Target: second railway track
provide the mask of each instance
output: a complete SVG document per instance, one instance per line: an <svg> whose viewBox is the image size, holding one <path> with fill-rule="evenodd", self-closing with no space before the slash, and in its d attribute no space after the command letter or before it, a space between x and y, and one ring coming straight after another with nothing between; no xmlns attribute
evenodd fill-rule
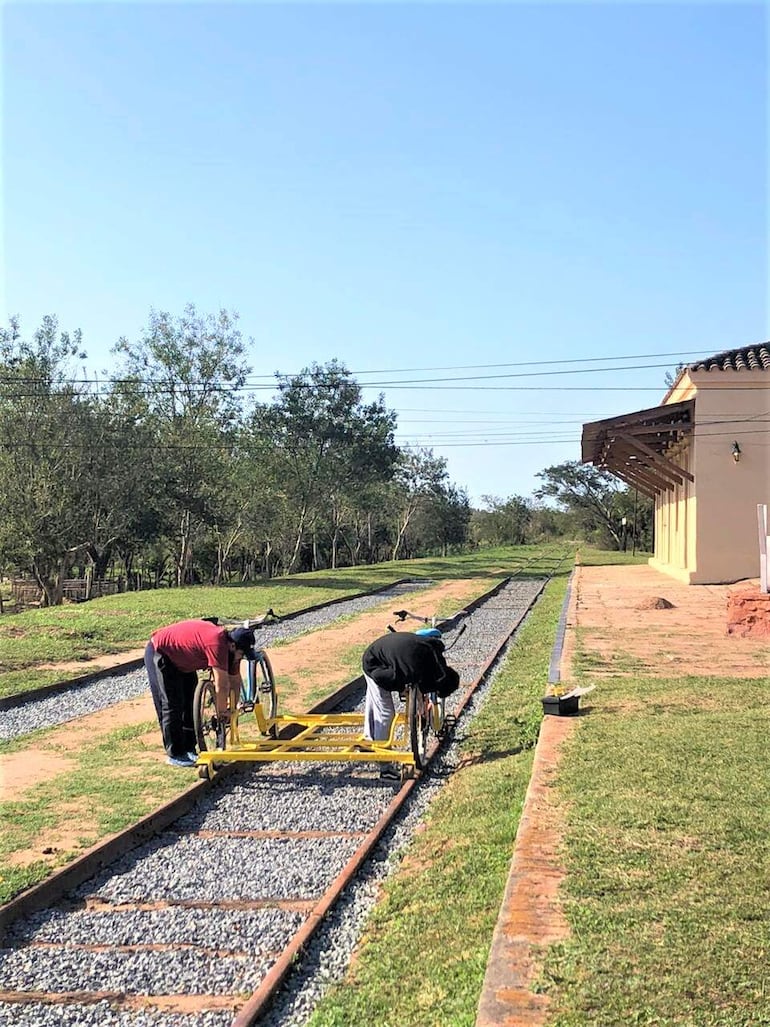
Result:
<svg viewBox="0 0 770 1027"><path fill-rule="evenodd" d="M349 954L372 896L371 881L384 872L381 846L391 844L401 825L407 835L441 782L430 772L400 788L379 778L374 765L328 764L271 764L234 771L190 789L175 820L172 809L117 839L4 908L5 937L0 968L0 1025L49 1027L225 1027L231 1024L301 1024L311 1010L320 988L313 964L328 981L330 963L342 963ZM470 626L451 653L450 662L461 672L462 686L449 710L458 712L486 677L496 658L548 581L513 578L473 609ZM363 695L348 687L347 708L360 708ZM349 907L329 913L345 887Z"/></svg>

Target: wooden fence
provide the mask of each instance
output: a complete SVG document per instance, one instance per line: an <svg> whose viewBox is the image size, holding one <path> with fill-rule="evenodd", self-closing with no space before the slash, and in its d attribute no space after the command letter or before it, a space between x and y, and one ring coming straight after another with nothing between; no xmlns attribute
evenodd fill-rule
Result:
<svg viewBox="0 0 770 1027"><path fill-rule="evenodd" d="M17 607L38 604L42 597L42 591L35 581L16 579L12 581L12 597ZM86 578L65 579L62 584L62 593L65 600L77 602L85 601L88 593L88 582ZM107 595L115 594L122 591L123 583L121 579L98 579L91 582L91 593L90 598L96 598Z"/></svg>

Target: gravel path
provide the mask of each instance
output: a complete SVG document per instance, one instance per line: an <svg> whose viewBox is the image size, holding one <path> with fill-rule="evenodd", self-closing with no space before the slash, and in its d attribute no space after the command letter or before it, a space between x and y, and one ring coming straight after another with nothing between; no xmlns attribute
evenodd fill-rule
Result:
<svg viewBox="0 0 770 1027"><path fill-rule="evenodd" d="M253 992L307 914L286 908L201 910L173 904L195 899L228 903L283 899L317 901L391 800L398 786L381 780L373 764L277 763L245 770L216 783L192 810L170 830L129 854L76 891L73 905L39 912L11 926L6 949L0 951L0 990L58 992L107 991L129 995L228 994ZM397 866L400 855L458 758L458 744L465 727L486 696L490 678L477 693L427 774L419 779L397 817L354 882L333 909L262 1022L269 1027L301 1027L328 986L343 976L383 879ZM72 1005L0 1003L0 1027L22 1024L46 1027L224 1027L232 1022L232 1011L220 1010L200 1014L113 1009L108 1002ZM542 587L543 581L513 581L468 618L469 625L448 657L466 683L475 679L494 648L512 631ZM335 837L234 837L232 832L276 830L339 832ZM145 911L118 904L170 902L168 906ZM113 946L102 951L84 951L83 943ZM148 947L172 943L187 946L164 951ZM100 909L83 908L87 899L99 901ZM230 832L202 837L198 832Z"/></svg>

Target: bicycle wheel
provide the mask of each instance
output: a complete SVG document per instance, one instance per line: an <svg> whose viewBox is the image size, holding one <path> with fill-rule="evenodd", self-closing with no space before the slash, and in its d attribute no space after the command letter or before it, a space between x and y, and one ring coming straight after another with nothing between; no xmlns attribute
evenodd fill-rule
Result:
<svg viewBox="0 0 770 1027"><path fill-rule="evenodd" d="M199 751L213 751L226 748L227 732L227 726L220 723L216 715L216 694L213 682L207 678L200 681L196 687L193 703L193 720L197 744Z"/></svg>
<svg viewBox="0 0 770 1027"><path fill-rule="evenodd" d="M262 650L258 656L255 666L255 689L254 694L262 706L263 714L268 720L277 717L278 702L273 671L268 654Z"/></svg>
<svg viewBox="0 0 770 1027"><path fill-rule="evenodd" d="M426 707L424 696L416 686L411 686L408 691L407 706L407 719L410 743L416 769L423 770L427 762L427 739L430 726L429 719L426 715Z"/></svg>
<svg viewBox="0 0 770 1027"><path fill-rule="evenodd" d="M439 736L444 729L445 725L445 711L446 705L445 698L437 695L436 693L430 693L430 716L432 729L435 735Z"/></svg>

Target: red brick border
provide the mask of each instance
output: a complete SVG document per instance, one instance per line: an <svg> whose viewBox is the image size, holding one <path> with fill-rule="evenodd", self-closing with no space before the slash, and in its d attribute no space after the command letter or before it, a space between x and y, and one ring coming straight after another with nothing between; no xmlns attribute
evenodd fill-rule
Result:
<svg viewBox="0 0 770 1027"><path fill-rule="evenodd" d="M508 880L494 934L476 1019L476 1027L538 1027L544 1023L549 1001L548 995L533 993L531 987L539 971L541 947L568 937L568 925L561 911L558 895L565 873L561 855L561 812L554 803L550 784L558 771L561 743L577 729L579 717L544 716L536 747L531 775L517 832ZM560 680L567 680L570 674L574 641L573 637L582 568L576 564L567 614L565 640L561 658Z"/></svg>

